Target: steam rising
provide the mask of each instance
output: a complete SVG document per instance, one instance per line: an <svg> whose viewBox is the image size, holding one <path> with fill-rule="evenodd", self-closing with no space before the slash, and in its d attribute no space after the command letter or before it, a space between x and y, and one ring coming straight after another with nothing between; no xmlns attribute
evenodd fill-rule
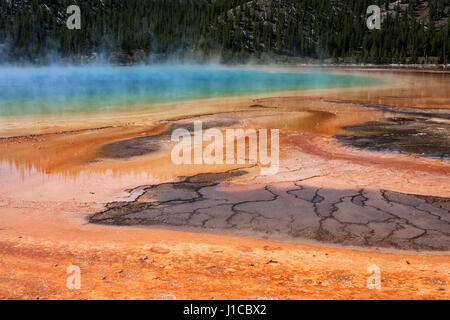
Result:
<svg viewBox="0 0 450 320"><path fill-rule="evenodd" d="M320 73L292 73L272 72L242 68L226 68L216 65L205 66L172 64L156 65L142 65L127 67L101 64L77 66L57 65L37 67L25 66L27 67L7 66L0 67L0 116L67 113L161 102L232 95L290 90L335 87L376 84L375 80L366 77Z"/></svg>

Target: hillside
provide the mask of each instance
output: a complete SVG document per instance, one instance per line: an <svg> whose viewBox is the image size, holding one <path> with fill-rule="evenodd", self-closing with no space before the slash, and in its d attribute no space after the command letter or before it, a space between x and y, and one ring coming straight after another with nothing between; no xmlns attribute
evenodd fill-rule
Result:
<svg viewBox="0 0 450 320"><path fill-rule="evenodd" d="M50 1L28 0L0 0L0 62L25 61L43 64L53 58L62 58L74 60L90 60L102 55L112 62L125 63L143 60L157 61L173 58L206 59L219 58L224 62L268 61L274 59L278 61L314 61L390 63L418 63L423 62L440 63L450 61L449 20L449 0L422 1L352 0L251 0L127 0L60 0ZM369 30L366 26L366 8L377 1L382 9L382 30ZM82 30L67 30L66 25L66 8L74 3L81 7Z"/></svg>

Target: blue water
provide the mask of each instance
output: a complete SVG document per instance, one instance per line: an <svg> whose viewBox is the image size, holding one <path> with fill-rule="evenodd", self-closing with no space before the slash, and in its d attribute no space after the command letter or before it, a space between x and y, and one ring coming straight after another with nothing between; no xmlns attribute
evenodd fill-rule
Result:
<svg viewBox="0 0 450 320"><path fill-rule="evenodd" d="M144 66L128 67L106 66L86 66L84 67L70 67L0 68L0 116L17 115L56 114L106 109L151 103L234 95L291 90L374 85L380 81L368 77L322 73L287 73L242 69L231 69L215 67L188 67Z"/></svg>

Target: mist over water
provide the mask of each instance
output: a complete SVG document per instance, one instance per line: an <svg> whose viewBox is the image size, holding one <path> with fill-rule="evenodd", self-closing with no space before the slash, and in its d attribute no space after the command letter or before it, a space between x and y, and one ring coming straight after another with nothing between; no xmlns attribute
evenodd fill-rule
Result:
<svg viewBox="0 0 450 320"><path fill-rule="evenodd" d="M322 73L293 73L273 72L240 68L225 68L214 66L137 66L129 67L88 65L75 67L59 66L33 67L0 67L0 116L73 113L94 110L99 110L151 103L255 93L305 89L360 86L378 84L379 81L368 77Z"/></svg>

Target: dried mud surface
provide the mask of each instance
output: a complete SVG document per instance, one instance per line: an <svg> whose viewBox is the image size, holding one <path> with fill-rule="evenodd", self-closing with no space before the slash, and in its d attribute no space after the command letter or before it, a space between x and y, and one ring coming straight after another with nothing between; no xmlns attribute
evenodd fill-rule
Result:
<svg viewBox="0 0 450 320"><path fill-rule="evenodd" d="M272 234L283 235L287 238L311 239L329 243L360 246L389 247L401 249L450 250L450 198L414 195L384 190L361 189L357 190L342 190L304 185L300 182L294 182L264 185L253 185L234 192L237 186L219 181L227 176L246 174L242 169L224 174L196 175L179 182L139 187L143 193L134 201L109 203L106 210L90 217L89 222L96 223L122 225L161 225L191 227L206 231L216 229L231 232L235 230L246 231L250 234L270 236Z"/></svg>

